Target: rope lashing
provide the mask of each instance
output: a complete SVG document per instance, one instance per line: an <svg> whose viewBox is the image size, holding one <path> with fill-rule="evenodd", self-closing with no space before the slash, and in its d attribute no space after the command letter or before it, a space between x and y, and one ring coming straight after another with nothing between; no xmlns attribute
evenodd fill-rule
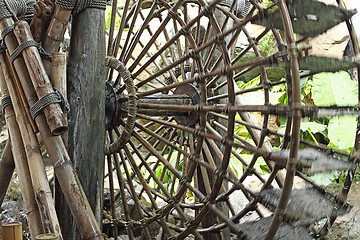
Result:
<svg viewBox="0 0 360 240"><path fill-rule="evenodd" d="M1 100L1 107L2 113L4 116L4 111L6 107L11 106L12 106L12 102L10 96L5 96L7 97L3 97Z"/></svg>
<svg viewBox="0 0 360 240"><path fill-rule="evenodd" d="M12 32L13 32L13 26L9 26L7 27L1 32L1 36L3 40L4 40L6 36Z"/></svg>
<svg viewBox="0 0 360 240"><path fill-rule="evenodd" d="M68 112L70 108L68 101L67 101L61 93L60 91L55 88L54 87L54 92L50 93L47 94L38 100L30 109L30 114L33 119L35 119L35 117L39 115L44 108L51 104L59 103L64 113Z"/></svg>
<svg viewBox="0 0 360 240"><path fill-rule="evenodd" d="M11 62L12 62L20 55L23 50L29 47L34 46L38 48L40 54L48 58L51 58L51 54L48 53L42 48L41 43L39 43L33 40L30 40L22 43L11 53L10 58Z"/></svg>
<svg viewBox="0 0 360 240"><path fill-rule="evenodd" d="M56 0L55 3L58 6L62 8L72 10L72 14L75 15L80 12L87 8L96 8L105 10L106 8L106 1L104 0L60 0Z"/></svg>
<svg viewBox="0 0 360 240"><path fill-rule="evenodd" d="M0 54L1 54L5 53L6 49L6 47L3 41L1 41L0 46Z"/></svg>
<svg viewBox="0 0 360 240"><path fill-rule="evenodd" d="M35 0L0 0L0 20L5 19L3 18L13 17L16 21L20 19L21 20L30 21L33 15L33 6L35 2Z"/></svg>

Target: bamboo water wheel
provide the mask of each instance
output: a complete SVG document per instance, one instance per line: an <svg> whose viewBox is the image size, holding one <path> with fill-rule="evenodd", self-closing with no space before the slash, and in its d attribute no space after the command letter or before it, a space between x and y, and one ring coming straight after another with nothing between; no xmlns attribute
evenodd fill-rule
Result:
<svg viewBox="0 0 360 240"><path fill-rule="evenodd" d="M346 200L359 160L359 129L356 129L353 150L348 153L327 145L306 140L300 133L301 121L347 115L359 116L359 105L315 105L301 101L301 79L322 72L333 72L356 68L359 64L352 57L346 60L312 55L308 40L343 22L347 23L355 55L359 55L359 46L350 18L357 12L345 9L341 0L335 5L327 5L316 0L262 1L258 0L170 1L108 1L106 76L104 80L105 99L105 125L106 130L105 157L105 192L103 228L107 235L116 238L125 234L131 239L309 239L324 237L337 216L347 213L351 206ZM87 239L105 239L78 180L71 157L60 135L68 129L59 103L64 103L62 97L53 89L49 77L52 62L40 56L39 51L50 53L57 52L71 14L81 12L83 1L57 1L53 17L46 16L50 24L40 21L32 25L40 29L32 32L25 21L32 18L31 0L21 1L0 0L0 28L2 32L2 44L0 50L2 106L11 137L0 161L0 199L2 203L15 164L18 169L21 184L32 236L55 232L62 240L68 229L61 229L65 220L56 210L45 173L36 135L37 130L44 141L58 181L82 238ZM308 175L336 170L347 172L343 188L337 192L328 190L312 181ZM274 88L286 89L282 104L273 101L276 94ZM279 132L273 129L270 122L282 119L285 131ZM103 9L106 1L87 1L90 7ZM273 78L268 70L275 68L282 73L280 78ZM90 11L86 17L98 19L100 15ZM302 183L302 188L293 188L295 178ZM38 106L38 99L48 101L45 106ZM255 179L257 186L249 184L249 179ZM85 72L82 66L70 69ZM94 40L73 38L77 42ZM270 142L270 138L278 140L276 146ZM37 42L37 37L42 40L42 47ZM81 59L86 59L86 55L79 54ZM89 36L97 37L93 30ZM49 96L56 99L49 103Z"/></svg>
<svg viewBox="0 0 360 240"><path fill-rule="evenodd" d="M333 222L337 215L345 213L349 208L345 200L355 164L353 156L321 144L312 143L300 138L300 123L303 118L318 118L329 115L341 115L357 110L357 106L316 106L306 105L301 102L300 70L308 70L308 76L321 72L352 68L357 63L309 55L310 46L306 46L307 39L317 36L343 21L350 23L349 19L355 13L338 6L326 5L317 1L275 1L266 5L259 1L158 1L113 1L109 21L107 53L107 126L106 163L109 170L106 178L110 187L110 204L108 210L113 214L106 216L113 226L113 234L127 234L132 238L151 239L150 232L154 225L162 229L158 237L168 237L172 239L230 239L230 235L242 239L308 239L321 235ZM310 180L305 173L350 169L342 193L330 193ZM286 85L287 105L275 105L271 103L272 94L271 89L280 84ZM261 77L261 84L240 89L236 83L257 68ZM284 135L270 130L269 121L273 117L286 119L286 129ZM259 44L265 37L272 37L276 43L271 54L264 54ZM276 81L269 79L267 68L281 68L285 77ZM256 177L261 184L259 193L244 183L249 176ZM280 151L276 153L268 140L271 135L281 137ZM244 95L262 90L264 96L254 102L245 101ZM292 191L295 175L307 183L309 187ZM241 194L247 202L240 210L234 206L232 200ZM265 162L271 173L265 177L255 168L261 162ZM121 216L116 214L114 203L119 196L122 200ZM239 162L244 166L242 174L234 171L233 162ZM317 228L312 224L327 217L329 221ZM246 128L247 138L240 134L240 127ZM250 153L251 159L244 159L243 152ZM120 192L113 192L116 182L120 188ZM260 122L255 120L255 114L263 116ZM247 220L250 214L256 215L255 220ZM238 38L243 40L240 48Z"/></svg>

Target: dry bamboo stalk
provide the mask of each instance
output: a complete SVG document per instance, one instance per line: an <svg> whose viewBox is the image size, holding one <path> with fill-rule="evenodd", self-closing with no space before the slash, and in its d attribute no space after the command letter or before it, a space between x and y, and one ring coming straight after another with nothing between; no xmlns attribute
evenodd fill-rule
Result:
<svg viewBox="0 0 360 240"><path fill-rule="evenodd" d="M65 99L67 99L66 80L66 53L60 52L53 52L52 55L52 81L54 88L57 88L63 95ZM65 198L62 192L61 187L58 180L55 175L54 193L55 203L55 207L58 215L59 221L61 227L63 232L68 232L67 225L68 220L66 214L70 215L70 212L65 202L66 202ZM61 135L63 140L66 147L68 146L68 134L67 132ZM67 122L67 114L64 114L65 119ZM67 238L67 235L65 233L64 238ZM66 207L66 209L63 208Z"/></svg>
<svg viewBox="0 0 360 240"><path fill-rule="evenodd" d="M64 144L60 136L56 136L52 135L45 119L44 114L40 114L35 120L52 162L54 166L55 173L59 180L61 187L79 230L81 236L85 239L98 240L102 240L104 239L95 218L85 194L77 177L70 159ZM29 104L31 107L37 100L36 94L31 84L29 75L22 57L18 57L14 62L15 69L19 77ZM17 42L13 41L14 37L13 34L9 34L4 40L9 51L11 52L17 47ZM0 31L10 26L15 22L10 18L6 18L0 21Z"/></svg>
<svg viewBox="0 0 360 240"><path fill-rule="evenodd" d="M66 99L66 53L62 52L55 52L53 53L52 54L52 78L55 89L56 88L63 94Z"/></svg>
<svg viewBox="0 0 360 240"><path fill-rule="evenodd" d="M37 133L38 131L37 127L34 121L34 119L32 119L29 109L29 105L26 99L25 94L19 80L13 65L9 65L10 69L9 69L12 73L14 78L17 91L19 95L19 97L25 113L31 125L34 132Z"/></svg>
<svg viewBox="0 0 360 240"><path fill-rule="evenodd" d="M35 91L31 83L31 80L28 72L23 58L20 56L14 60L12 67L16 69L15 80L19 79L20 80L27 104L23 106L32 106L36 103L38 99L36 95ZM8 51L11 53L15 50L18 45L17 41L13 33L9 33L3 40L5 43ZM12 18L5 18L0 21L0 30L2 31L8 27L13 26L14 22ZM23 107L25 108L30 122L33 122L33 120L30 116L29 112L28 107ZM34 122L32 125L35 133L36 125ZM16 87L21 88L20 85Z"/></svg>
<svg viewBox="0 0 360 240"><path fill-rule="evenodd" d="M22 230L22 226L21 222L17 223L4 223L2 226L2 236L4 240L21 240L23 239Z"/></svg>
<svg viewBox="0 0 360 240"><path fill-rule="evenodd" d="M67 85L66 76L66 63L67 65L66 58L66 53L62 52L56 52L52 53L52 81L54 88L57 88L61 93L64 97L66 100L67 98L67 90L66 83ZM65 146L69 145L68 144L68 137L66 132L62 136ZM64 114L65 121L67 121L67 114Z"/></svg>
<svg viewBox="0 0 360 240"><path fill-rule="evenodd" d="M22 194L24 200L25 210L27 214L31 236L33 237L43 232L42 227L41 220L38 208L35 200L35 196L33 190L30 173L22 140L20 132L15 116L14 110L12 106L9 106L4 109L5 113L5 120L8 127L9 132L11 140L11 145L13 152L14 159L17 170L20 183L20 187ZM4 65L3 56L0 56L0 63L2 71L0 71L0 85L2 96L3 97L9 96L5 80L9 75L8 69ZM8 146L10 146L10 142L7 142Z"/></svg>
<svg viewBox="0 0 360 240"><path fill-rule="evenodd" d="M3 151L0 161L0 207L2 203L4 198L14 170L15 166L13 156L11 150L11 144L9 140L8 140Z"/></svg>
<svg viewBox="0 0 360 240"><path fill-rule="evenodd" d="M34 239L39 240L57 240L59 239L57 235L53 234L43 234L36 236L36 238Z"/></svg>
<svg viewBox="0 0 360 240"><path fill-rule="evenodd" d="M58 234L61 238L61 233L50 188L47 178L40 150L36 136L32 129L27 117L23 114L24 112L17 94L15 84L10 72L6 72L10 65L10 62L2 56L0 59L3 66L4 76L8 89L9 94L11 97L16 118L17 123L22 137L22 141L25 148L25 152L28 160L28 164L30 172L32 185L34 190L36 202L37 202L42 222L46 232ZM13 152L19 149L13 147Z"/></svg>
<svg viewBox="0 0 360 240"><path fill-rule="evenodd" d="M35 90L39 99L46 95L54 92L52 86L45 70L38 50L34 45L23 50L22 53L24 59L31 79ZM49 105L43 109L46 119L51 131L54 135L58 135L62 134L67 131L67 124L64 118L63 113L59 104L55 103ZM31 33L30 28L27 22L23 21L17 21L14 25L14 33L16 37L19 44L21 44L28 41L33 40Z"/></svg>
<svg viewBox="0 0 360 240"><path fill-rule="evenodd" d="M58 51L59 49L60 44L63 40L65 31L66 31L66 27L70 18L71 14L72 11L67 9L61 8L58 6L56 6L51 21L49 25L44 39L42 44L44 49L47 53L53 53ZM51 69L51 61L48 59L43 59L43 62L46 72L49 73Z"/></svg>

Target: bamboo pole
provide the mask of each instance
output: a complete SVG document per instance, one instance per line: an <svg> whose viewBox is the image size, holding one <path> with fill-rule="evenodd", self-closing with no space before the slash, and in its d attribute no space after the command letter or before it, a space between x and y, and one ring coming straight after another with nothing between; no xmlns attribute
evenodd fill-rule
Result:
<svg viewBox="0 0 360 240"><path fill-rule="evenodd" d="M23 58L20 56L13 61L12 67L14 67L16 71L15 77L18 77L21 83L22 87L25 97L26 101L26 105L31 106L35 104L38 99L36 95L35 91L31 83L30 77L28 72ZM17 41L13 33L9 33L3 40L6 46L9 53L11 53L15 50L18 45ZM5 18L0 21L0 30L2 31L7 28L13 26L14 22L11 18ZM30 116L30 114L27 114L30 122L34 121ZM33 123L33 128L35 132L36 125L37 124ZM27 111L28 113L28 107L26 107ZM18 88L22 88L19 85Z"/></svg>
<svg viewBox="0 0 360 240"><path fill-rule="evenodd" d="M81 235L85 239L97 240L104 239L98 226L92 211L78 179L64 144L60 136L53 136L45 119L44 114L40 114L35 120L50 157L51 162L54 166L55 173L59 180L62 189ZM29 104L31 107L37 100L36 94L31 84L30 78L27 72L23 58L20 55L14 62L15 69L19 77ZM9 51L12 52L18 45L13 34L8 34L4 40ZM3 30L13 24L13 20L10 18L6 18L0 21L0 30Z"/></svg>
<svg viewBox="0 0 360 240"><path fill-rule="evenodd" d="M45 96L54 92L52 86L45 70L38 50L35 46L25 48L22 52L22 54L32 82L35 90L39 99ZM62 134L67 131L67 124L64 118L63 113L58 103L54 103L47 106L43 109L46 119L51 131L54 135L58 135ZM14 33L18 41L19 45L25 42L33 40L30 28L27 22L23 21L17 21L14 25Z"/></svg>
<svg viewBox="0 0 360 240"><path fill-rule="evenodd" d="M66 80L66 53L60 52L52 53L52 80L53 86L59 90L63 95L65 99L67 99ZM69 223L68 217L71 213L66 203L66 200L61 189L60 184L58 180L55 175L54 197L55 195L55 206L61 228L65 239L69 239L68 235L70 231L68 221ZM68 133L65 133L61 136L63 140L66 147L68 146ZM67 120L67 114L64 115L66 122Z"/></svg>
<svg viewBox="0 0 360 240"><path fill-rule="evenodd" d="M58 89L64 97L64 99L67 99L67 92L66 65L66 53L62 52L56 52L52 53L52 81L54 88ZM66 133L65 132L62 136L65 146L69 145L68 144L68 137ZM64 114L65 121L67 122L67 114Z"/></svg>
<svg viewBox="0 0 360 240"><path fill-rule="evenodd" d="M7 189L11 180L12 175L14 171L15 167L13 156L11 150L11 144L9 140L8 140L4 148L0 161L0 207L6 194Z"/></svg>
<svg viewBox="0 0 360 240"><path fill-rule="evenodd" d="M36 236L36 238L34 239L39 240L58 240L59 238L57 235L53 234L43 234Z"/></svg>
<svg viewBox="0 0 360 240"><path fill-rule="evenodd" d="M20 223L4 223L2 226L2 236L4 240L21 240L23 239L22 230L22 224Z"/></svg>
<svg viewBox="0 0 360 240"><path fill-rule="evenodd" d="M16 89L13 78L11 73L5 70L9 69L10 63L1 55L0 60L3 66L4 76L7 86L8 92L11 97L16 118L17 123L21 134L23 145L28 160L28 164L31 178L31 182L33 187L36 201L40 211L40 215L45 232L54 233L58 234L62 238L60 229L50 188L42 158L36 135L33 131L27 117L24 114ZM18 151L19 148L13 147L13 152ZM7 88L4 86L5 92ZM19 165L20 169L23 166Z"/></svg>
<svg viewBox="0 0 360 240"><path fill-rule="evenodd" d="M56 6L51 20L49 25L44 39L42 45L44 49L47 53L53 53L58 51L59 49L60 44L63 40L65 31L71 15L72 10L65 9L58 6ZM43 61L44 67L47 73L49 74L52 66L51 61L48 59L44 58Z"/></svg>
<svg viewBox="0 0 360 240"><path fill-rule="evenodd" d="M9 106L4 109L5 113L5 120L8 127L9 133L11 140L11 145L13 153L15 164L17 167L18 176L20 183L20 187L23 197L25 210L27 214L27 218L29 225L30 233L32 237L34 237L39 234L43 232L39 210L36 203L33 188L32 186L30 173L22 140L18 124L16 119L14 110L12 106ZM4 64L3 57L4 56L0 55L0 64L2 71L0 71L0 85L2 97L10 96L6 85L6 78L9 78L9 74L8 70ZM8 146L10 146L10 142L7 142Z"/></svg>

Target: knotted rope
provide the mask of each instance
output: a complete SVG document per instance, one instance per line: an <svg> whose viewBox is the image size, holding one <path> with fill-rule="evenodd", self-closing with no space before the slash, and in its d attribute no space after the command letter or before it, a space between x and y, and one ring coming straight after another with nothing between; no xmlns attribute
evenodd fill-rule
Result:
<svg viewBox="0 0 360 240"><path fill-rule="evenodd" d="M0 0L0 20L1 20L8 17L13 17L15 21L16 20L23 20L27 21L31 20L32 16L33 16L33 12L35 0Z"/></svg>
<svg viewBox="0 0 360 240"><path fill-rule="evenodd" d="M62 8L72 10L72 14L75 15L80 12L87 8L91 8L106 9L106 1L104 0L56 0L56 5Z"/></svg>

